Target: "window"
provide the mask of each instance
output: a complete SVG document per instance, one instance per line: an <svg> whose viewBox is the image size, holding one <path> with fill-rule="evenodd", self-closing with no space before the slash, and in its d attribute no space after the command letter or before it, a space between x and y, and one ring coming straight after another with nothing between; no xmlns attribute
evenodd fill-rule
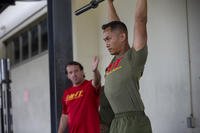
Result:
<svg viewBox="0 0 200 133"><path fill-rule="evenodd" d="M5 41L4 43L6 47L6 57L10 58L11 60L11 64L14 65L18 64L26 60L30 59L35 56L48 50L47 30L47 15L43 16L37 20L33 22L29 25L23 29L22 29L12 36Z"/></svg>
<svg viewBox="0 0 200 133"><path fill-rule="evenodd" d="M24 60L28 58L29 54L29 47L28 36L28 32L27 31L23 33L22 34L22 60Z"/></svg>
<svg viewBox="0 0 200 133"><path fill-rule="evenodd" d="M37 29L38 26L37 25L35 26L31 29L31 56L34 56L38 54L39 52L38 36L38 27Z"/></svg>
<svg viewBox="0 0 200 133"><path fill-rule="evenodd" d="M48 44L47 31L47 19L43 19L45 20L41 21L40 25L41 27L41 51L44 51L48 49Z"/></svg>
<svg viewBox="0 0 200 133"><path fill-rule="evenodd" d="M14 46L13 48L14 44L13 46L13 41L7 41L6 43L5 41L6 51L6 57L10 59L11 64L14 64L14 54L13 56L14 50Z"/></svg>
<svg viewBox="0 0 200 133"><path fill-rule="evenodd" d="M17 37L13 39L13 43L12 44L14 48L14 62L15 64L19 62L20 62L20 46L19 37Z"/></svg>

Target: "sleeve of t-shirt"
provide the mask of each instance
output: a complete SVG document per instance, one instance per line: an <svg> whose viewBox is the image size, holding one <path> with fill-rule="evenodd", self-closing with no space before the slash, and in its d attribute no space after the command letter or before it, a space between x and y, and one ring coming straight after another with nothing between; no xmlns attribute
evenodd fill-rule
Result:
<svg viewBox="0 0 200 133"><path fill-rule="evenodd" d="M67 93L65 92L62 98L62 114L66 114L67 115L68 114L67 109L66 101Z"/></svg>
<svg viewBox="0 0 200 133"><path fill-rule="evenodd" d="M142 76L144 68L145 63L146 63L148 51L147 45L145 45L144 48L140 49L142 50L136 51L134 48L130 51L132 51L131 54L131 58L133 67L135 68L137 72L137 76L140 77Z"/></svg>
<svg viewBox="0 0 200 133"><path fill-rule="evenodd" d="M137 51L136 52L134 48L133 51L134 61L134 65L140 67L140 66L144 66L146 62L148 51L147 45L145 45L141 50Z"/></svg>

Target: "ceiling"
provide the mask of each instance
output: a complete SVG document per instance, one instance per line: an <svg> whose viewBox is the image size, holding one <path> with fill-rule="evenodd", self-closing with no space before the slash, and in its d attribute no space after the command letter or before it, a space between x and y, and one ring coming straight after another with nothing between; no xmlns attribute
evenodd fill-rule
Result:
<svg viewBox="0 0 200 133"><path fill-rule="evenodd" d="M0 4L0 13L8 7L8 4Z"/></svg>
<svg viewBox="0 0 200 133"><path fill-rule="evenodd" d="M0 13L4 11L9 5L14 5L14 0L1 0L0 5Z"/></svg>
<svg viewBox="0 0 200 133"><path fill-rule="evenodd" d="M47 3L46 1L30 1L26 0L28 1L16 1L14 5L3 5L0 3L1 6L0 7L1 12L0 13L0 39L7 33L12 29L18 25L33 14L48 4Z"/></svg>

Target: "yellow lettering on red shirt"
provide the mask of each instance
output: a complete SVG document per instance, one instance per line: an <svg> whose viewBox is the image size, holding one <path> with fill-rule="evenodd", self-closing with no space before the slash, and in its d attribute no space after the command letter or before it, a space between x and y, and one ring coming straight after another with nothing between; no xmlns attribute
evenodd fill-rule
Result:
<svg viewBox="0 0 200 133"><path fill-rule="evenodd" d="M68 94L66 98L66 101L69 101L77 99L83 96L83 90L79 90L81 91L78 91L74 93Z"/></svg>

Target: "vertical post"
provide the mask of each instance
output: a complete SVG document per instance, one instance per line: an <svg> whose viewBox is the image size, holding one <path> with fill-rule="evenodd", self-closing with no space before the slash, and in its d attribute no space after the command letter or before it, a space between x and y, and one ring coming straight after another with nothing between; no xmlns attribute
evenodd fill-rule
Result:
<svg viewBox="0 0 200 133"><path fill-rule="evenodd" d="M188 43L187 42L188 46L188 55L189 67L188 65L189 73L189 83L190 99L190 116L189 116L185 119L187 119L187 127L190 128L195 128L195 121L194 112L193 97L193 92L192 94L193 90L192 77L193 76L192 73L191 54L191 47L190 40L191 36L190 38L189 25L189 7L188 9L189 4L188 0L186 0L186 12L187 22L186 20L187 24L187 35L188 39L187 37Z"/></svg>
<svg viewBox="0 0 200 133"><path fill-rule="evenodd" d="M61 114L61 99L65 88L70 85L70 83L66 78L64 70L65 68L65 64L70 61L73 60L72 37L72 29L71 8L71 0L48 0L48 34L49 56L49 60L50 82L50 94L51 116L51 133L57 133L57 132L59 121Z"/></svg>
<svg viewBox="0 0 200 133"><path fill-rule="evenodd" d="M9 74L10 68L10 63L9 59L1 59L0 62L0 91L1 111L1 129L3 133L13 133L12 122L12 116L11 107L12 109L11 102L11 93L10 82L11 84L10 76L10 72Z"/></svg>

